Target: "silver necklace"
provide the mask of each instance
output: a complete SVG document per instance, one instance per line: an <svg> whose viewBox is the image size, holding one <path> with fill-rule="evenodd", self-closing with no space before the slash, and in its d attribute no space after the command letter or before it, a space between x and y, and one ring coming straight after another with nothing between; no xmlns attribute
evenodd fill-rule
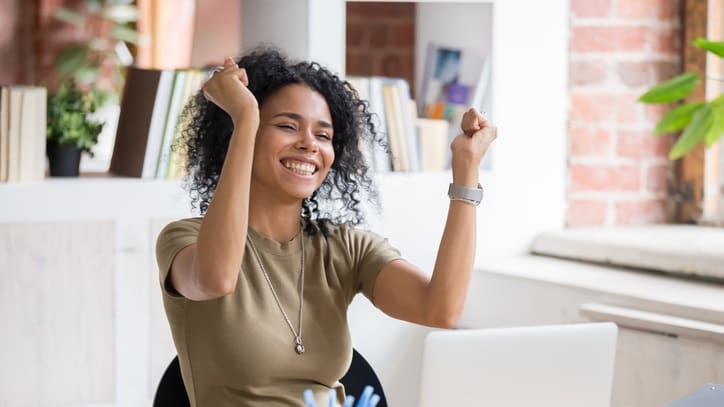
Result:
<svg viewBox="0 0 724 407"><path fill-rule="evenodd" d="M303 230L300 230L301 260L300 271L299 308L298 323L299 331L297 332L283 308L276 292L272 284L269 276L264 267L257 250L249 234L247 232L247 239L265 279L272 293L276 303L287 323L295 339L295 349L296 353L301 355L305 350L302 338L302 326L303 304L305 256L304 249L304 239Z"/></svg>

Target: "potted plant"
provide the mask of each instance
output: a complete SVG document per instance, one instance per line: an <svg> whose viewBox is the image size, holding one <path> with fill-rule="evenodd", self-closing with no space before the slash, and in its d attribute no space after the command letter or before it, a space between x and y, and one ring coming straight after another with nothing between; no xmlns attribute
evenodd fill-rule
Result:
<svg viewBox="0 0 724 407"><path fill-rule="evenodd" d="M75 4L73 8L59 7L53 15L56 19L76 27L80 39L63 48L58 56L58 88L49 92L48 109L47 148L51 171L51 176L78 175L79 170L78 160L84 150L92 158L97 151L102 161L106 159L102 146L111 144L118 118L118 102L125 78L125 67L133 63L133 57L129 49L128 44L138 45L140 37L132 24L138 20L138 10L131 0L85 0L84 4ZM92 150L101 139L98 151Z"/></svg>
<svg viewBox="0 0 724 407"><path fill-rule="evenodd" d="M46 130L47 144L47 152L51 176L78 176L81 155L83 151L92 155L92 148L97 144L99 135L103 128L104 123L96 121L89 117L97 108L97 94L93 92L81 92L72 79L67 86L62 84L55 93L49 95L47 103L47 126Z"/></svg>
<svg viewBox="0 0 724 407"><path fill-rule="evenodd" d="M80 31L82 40L76 41L63 48L58 57L58 75L61 83L71 80L82 89L95 92L99 107L108 102L116 102L122 90L125 77L125 67L133 63L133 57L129 49L129 44L139 45L140 35L132 26L138 19L138 9L128 0L86 0L83 9L75 10L65 7L59 7L54 14L55 18L73 26Z"/></svg>

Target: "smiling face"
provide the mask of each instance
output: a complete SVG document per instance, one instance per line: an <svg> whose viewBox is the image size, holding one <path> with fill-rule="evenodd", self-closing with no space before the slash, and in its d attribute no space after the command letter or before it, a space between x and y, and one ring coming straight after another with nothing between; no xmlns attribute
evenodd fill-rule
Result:
<svg viewBox="0 0 724 407"><path fill-rule="evenodd" d="M276 197L281 199L288 198L300 201L309 196L322 184L334 160L332 118L327 104L323 96L305 85L299 84L292 84L283 87L268 96L260 108L260 121L256 139L252 172L252 196L261 194L266 199Z"/></svg>

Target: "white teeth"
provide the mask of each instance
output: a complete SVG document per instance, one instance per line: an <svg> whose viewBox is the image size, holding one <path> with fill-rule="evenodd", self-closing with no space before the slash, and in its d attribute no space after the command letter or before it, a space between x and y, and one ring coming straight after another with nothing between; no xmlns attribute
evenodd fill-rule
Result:
<svg viewBox="0 0 724 407"><path fill-rule="evenodd" d="M283 164L286 168L291 170L302 175L311 175L314 173L315 167L314 165L307 163L284 161Z"/></svg>

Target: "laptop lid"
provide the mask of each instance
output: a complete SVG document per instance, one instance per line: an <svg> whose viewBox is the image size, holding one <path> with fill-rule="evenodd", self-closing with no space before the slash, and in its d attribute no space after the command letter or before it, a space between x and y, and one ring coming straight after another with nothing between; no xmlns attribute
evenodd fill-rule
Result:
<svg viewBox="0 0 724 407"><path fill-rule="evenodd" d="M705 384L691 393L667 405L666 407L719 407L724 406L724 385L720 384Z"/></svg>
<svg viewBox="0 0 724 407"><path fill-rule="evenodd" d="M420 407L461 406L548 407L610 407L610 403L617 333L617 326L612 323L586 323L580 324L487 329L438 331L428 334L424 347L419 403Z"/></svg>

